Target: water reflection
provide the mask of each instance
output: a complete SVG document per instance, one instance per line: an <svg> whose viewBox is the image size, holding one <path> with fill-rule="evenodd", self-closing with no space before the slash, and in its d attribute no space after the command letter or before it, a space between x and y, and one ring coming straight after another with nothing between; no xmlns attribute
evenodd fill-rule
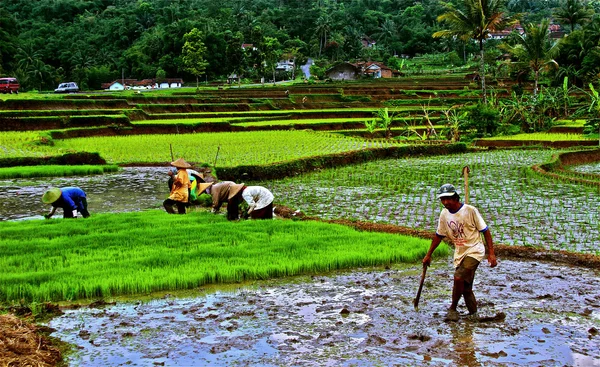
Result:
<svg viewBox="0 0 600 367"><path fill-rule="evenodd" d="M20 179L0 180L0 220L9 220L39 218L49 210L49 206L42 203L41 198L46 189L53 187L78 186L88 194L89 213L135 211L161 207L162 201L168 196L167 175L168 167L128 167L118 172L109 174L69 177ZM62 217L60 209L58 215Z"/></svg>

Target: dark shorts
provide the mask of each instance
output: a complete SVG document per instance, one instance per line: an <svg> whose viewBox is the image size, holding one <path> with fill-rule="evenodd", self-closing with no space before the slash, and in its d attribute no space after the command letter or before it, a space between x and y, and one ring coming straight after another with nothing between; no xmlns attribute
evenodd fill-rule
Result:
<svg viewBox="0 0 600 367"><path fill-rule="evenodd" d="M273 219L273 204L271 203L265 207L257 210L252 211L250 215L252 219Z"/></svg>
<svg viewBox="0 0 600 367"><path fill-rule="evenodd" d="M461 262L459 266L456 268L454 276L455 279L461 279L469 284L473 284L475 272L480 262L470 256L466 256Z"/></svg>

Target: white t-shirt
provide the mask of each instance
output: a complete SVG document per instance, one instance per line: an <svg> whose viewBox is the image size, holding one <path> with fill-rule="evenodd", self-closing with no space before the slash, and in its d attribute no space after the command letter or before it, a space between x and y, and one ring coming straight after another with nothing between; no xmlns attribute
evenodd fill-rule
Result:
<svg viewBox="0 0 600 367"><path fill-rule="evenodd" d="M448 237L452 240L455 245L454 260L454 266L458 267L463 258L468 255L481 262L485 256L485 248L480 233L487 231L487 226L479 212L476 208L467 204L463 204L457 212L451 213L448 209L444 208L441 212L436 232L439 236Z"/></svg>
<svg viewBox="0 0 600 367"><path fill-rule="evenodd" d="M261 186L249 186L242 192L242 196L246 202L250 205L255 205L255 210L261 209L267 206L273 202L274 198L273 194L267 189Z"/></svg>

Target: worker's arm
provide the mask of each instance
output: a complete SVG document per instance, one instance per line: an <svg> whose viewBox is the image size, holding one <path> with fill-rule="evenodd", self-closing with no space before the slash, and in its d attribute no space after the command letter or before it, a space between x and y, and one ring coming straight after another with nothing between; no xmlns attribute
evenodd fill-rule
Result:
<svg viewBox="0 0 600 367"><path fill-rule="evenodd" d="M54 214L56 210L56 207L52 206L50 211L49 213L44 215L45 218L47 219L51 218Z"/></svg>
<svg viewBox="0 0 600 367"><path fill-rule="evenodd" d="M431 257L436 248L438 247L444 237L440 236L441 235L436 234L432 240L429 251L427 253L422 262L425 266L429 266L431 262Z"/></svg>
<svg viewBox="0 0 600 367"><path fill-rule="evenodd" d="M490 231L488 228L483 234L488 248L487 250L488 252L488 261L490 265L492 268L496 266L497 265L497 261L494 250L493 243Z"/></svg>

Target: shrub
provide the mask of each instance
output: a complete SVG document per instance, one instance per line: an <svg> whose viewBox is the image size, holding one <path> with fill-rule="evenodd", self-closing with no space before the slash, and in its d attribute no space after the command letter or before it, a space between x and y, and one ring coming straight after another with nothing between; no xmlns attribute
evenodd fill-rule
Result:
<svg viewBox="0 0 600 367"><path fill-rule="evenodd" d="M486 104L479 104L469 111L467 120L462 127L467 130L473 129L477 132L477 137L490 136L495 134L500 125L500 112L495 108Z"/></svg>

